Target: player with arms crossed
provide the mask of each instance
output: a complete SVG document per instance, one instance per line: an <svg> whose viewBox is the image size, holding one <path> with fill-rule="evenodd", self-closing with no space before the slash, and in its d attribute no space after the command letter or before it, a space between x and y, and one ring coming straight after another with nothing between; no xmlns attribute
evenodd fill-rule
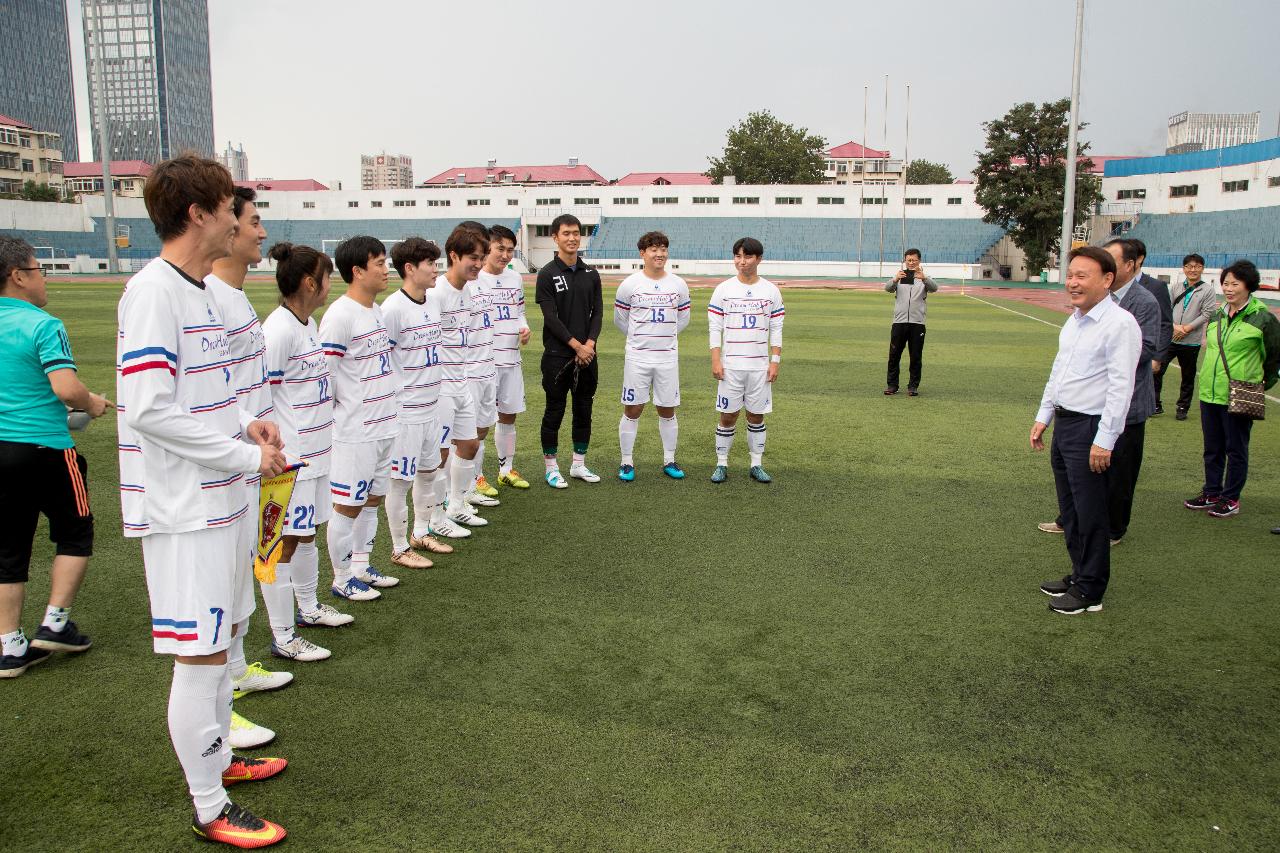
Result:
<svg viewBox="0 0 1280 853"><path fill-rule="evenodd" d="M298 472L287 513L281 555L276 569L290 577L297 602L296 625L334 627L350 624L355 618L317 601L319 557L315 541L319 525L327 522L331 514L328 488L334 424L331 379L314 313L327 302L333 266L328 256L308 246L278 243L268 252L276 264L276 280L282 303L262 323L267 349L267 369L275 419L289 453L307 464ZM308 643L322 658L330 656L327 650Z"/></svg>
<svg viewBox="0 0 1280 853"><path fill-rule="evenodd" d="M651 394L659 416L658 426L664 453L664 473L674 479L683 479L686 474L676 460L678 429L676 410L680 403L677 335L689 324L691 302L688 287L683 279L666 271L669 241L665 234L655 231L640 236L637 246L643 261L643 269L624 280L615 294L614 324L626 337L621 403L625 409L619 423L621 461L618 478L626 483L635 479L633 451L638 429L638 421Z"/></svg>
<svg viewBox="0 0 1280 853"><path fill-rule="evenodd" d="M230 750L232 684L227 661L233 626L243 624L255 607L248 556L255 546L246 515L253 515L244 484L245 475L275 476L286 466L275 424L254 419L237 402L229 340L217 306L204 281L216 259L228 256L239 226L231 208L234 186L227 170L213 160L186 156L158 164L147 178L143 199L163 245L161 253L128 281L118 308L117 366L119 453L123 525L126 537L140 538L149 596L154 650L176 656L168 710L168 728L195 806L193 829L201 837L242 847L260 847L283 840L286 831L229 802L225 785L271 777L286 768L284 759L246 759Z"/></svg>
<svg viewBox="0 0 1280 853"><path fill-rule="evenodd" d="M399 407L400 430L392 455L390 492L387 514L393 547L392 563L410 568L431 568L432 561L413 552L415 548L438 553L451 553L454 549L429 535L429 522L436 503L436 479L440 471L438 401L441 384L440 365L441 327L438 306L429 291L436 277L436 263L441 254L438 246L420 237L411 237L393 246L392 262L404 285L382 302L382 308L391 342L392 356L402 379ZM415 514L415 535L409 536L407 498L412 489Z"/></svg>
<svg viewBox="0 0 1280 853"><path fill-rule="evenodd" d="M772 383L777 379L781 358L784 306L779 290L773 283L756 273L765 251L759 239L741 238L733 246L734 264L739 274L717 286L708 305L712 374L718 381L716 409L720 414L716 435L717 464L711 478L715 484L726 481L729 454L733 443L738 415L746 402L751 478L763 484L773 480L762 467L766 436L764 415L772 411Z"/></svg>
<svg viewBox="0 0 1280 853"><path fill-rule="evenodd" d="M397 401L399 378L391 359L390 338L375 296L387 288L386 250L381 241L369 236L357 236L344 241L335 249L335 262L348 290L326 310L319 327L321 343L328 363L336 418L329 487L334 513L327 526L326 537L334 575L333 596L361 602L379 598L378 588L393 587L400 582L370 566L369 557L377 527L378 509L387 490L393 444L398 432Z"/></svg>
<svg viewBox="0 0 1280 853"><path fill-rule="evenodd" d="M501 225L494 225L489 230L490 250L477 281L490 295L494 312L493 351L496 369L496 398L497 420L494 430L494 442L499 464L499 484L519 489L529 489L529 483L513 468L516 443L515 417L526 410L525 393L520 350L530 340L530 328L526 320L523 284L520 274L508 267L515 255L516 237L511 230Z"/></svg>

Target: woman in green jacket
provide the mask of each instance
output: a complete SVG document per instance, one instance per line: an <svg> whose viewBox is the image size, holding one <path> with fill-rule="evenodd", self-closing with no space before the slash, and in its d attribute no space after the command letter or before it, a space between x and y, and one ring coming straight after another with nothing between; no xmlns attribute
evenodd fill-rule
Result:
<svg viewBox="0 0 1280 853"><path fill-rule="evenodd" d="M1225 518L1239 513L1239 499L1247 477L1248 449L1252 419L1228 413L1229 372L1231 379L1263 383L1268 390L1275 384L1280 373L1280 322L1261 301L1251 294L1259 288L1260 276L1254 264L1246 260L1239 260L1223 270L1221 281L1225 301L1206 328L1204 344L1205 354L1199 377L1199 392L1204 451L1205 483L1199 495L1184 502L1187 509L1208 511L1211 516Z"/></svg>

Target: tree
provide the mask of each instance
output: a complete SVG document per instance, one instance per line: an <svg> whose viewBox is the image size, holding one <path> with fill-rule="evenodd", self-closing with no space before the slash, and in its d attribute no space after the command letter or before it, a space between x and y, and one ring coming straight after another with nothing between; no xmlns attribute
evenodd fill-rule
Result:
<svg viewBox="0 0 1280 853"><path fill-rule="evenodd" d="M31 201L54 202L60 201L61 197L57 188L48 184L38 184L33 180L27 180L24 184L21 195L22 199Z"/></svg>
<svg viewBox="0 0 1280 853"><path fill-rule="evenodd" d="M906 184L951 184L955 180L949 168L944 164L931 162L923 159L911 161L906 170Z"/></svg>
<svg viewBox="0 0 1280 853"><path fill-rule="evenodd" d="M721 157L708 157L712 167L705 173L720 185L726 176L732 175L741 184L819 184L824 178L826 139L810 134L806 128L799 128L783 122L766 110L752 113L727 132L727 142Z"/></svg>
<svg viewBox="0 0 1280 853"><path fill-rule="evenodd" d="M983 123L987 134L987 150L977 152L978 165L974 172L977 182L975 199L987 211L983 221L1002 226L1017 246L1025 252L1028 273L1045 269L1050 255L1058 251L1064 196L1067 144L1070 116L1070 100L1065 98L1039 106L1029 102L1014 105L1002 118ZM1089 173L1091 162L1085 155L1089 148L1088 142L1079 141L1077 147L1077 177L1074 225L1078 226L1086 220L1095 204L1102 200L1099 178Z"/></svg>

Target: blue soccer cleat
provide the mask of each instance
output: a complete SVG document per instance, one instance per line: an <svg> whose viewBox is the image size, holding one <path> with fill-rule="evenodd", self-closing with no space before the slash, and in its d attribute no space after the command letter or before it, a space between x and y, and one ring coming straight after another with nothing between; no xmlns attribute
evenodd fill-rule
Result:
<svg viewBox="0 0 1280 853"><path fill-rule="evenodd" d="M722 465L717 465L714 470L711 476L711 483L722 483L726 481L728 477L728 471L726 466Z"/></svg>
<svg viewBox="0 0 1280 853"><path fill-rule="evenodd" d="M678 480L685 478L685 473L681 467L677 462L673 461L664 465L663 472L670 478Z"/></svg>
<svg viewBox="0 0 1280 853"><path fill-rule="evenodd" d="M629 464L624 464L619 467L618 476L619 480L626 482L634 481L635 477L635 469L633 465Z"/></svg>
<svg viewBox="0 0 1280 853"><path fill-rule="evenodd" d="M750 477L760 483L768 483L772 482L772 478L761 466L757 465L751 467L749 471Z"/></svg>

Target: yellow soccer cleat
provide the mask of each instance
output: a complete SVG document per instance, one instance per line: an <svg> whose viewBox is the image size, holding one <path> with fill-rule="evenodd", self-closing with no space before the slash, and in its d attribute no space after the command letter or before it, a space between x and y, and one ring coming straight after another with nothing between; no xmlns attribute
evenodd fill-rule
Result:
<svg viewBox="0 0 1280 853"><path fill-rule="evenodd" d="M474 491L484 496L493 498L498 496L498 490L488 483L484 475L480 475L477 479L474 486Z"/></svg>
<svg viewBox="0 0 1280 853"><path fill-rule="evenodd" d="M513 468L506 474L499 475L499 483L502 485L519 489L527 489L531 486L526 480L522 478L518 471Z"/></svg>

